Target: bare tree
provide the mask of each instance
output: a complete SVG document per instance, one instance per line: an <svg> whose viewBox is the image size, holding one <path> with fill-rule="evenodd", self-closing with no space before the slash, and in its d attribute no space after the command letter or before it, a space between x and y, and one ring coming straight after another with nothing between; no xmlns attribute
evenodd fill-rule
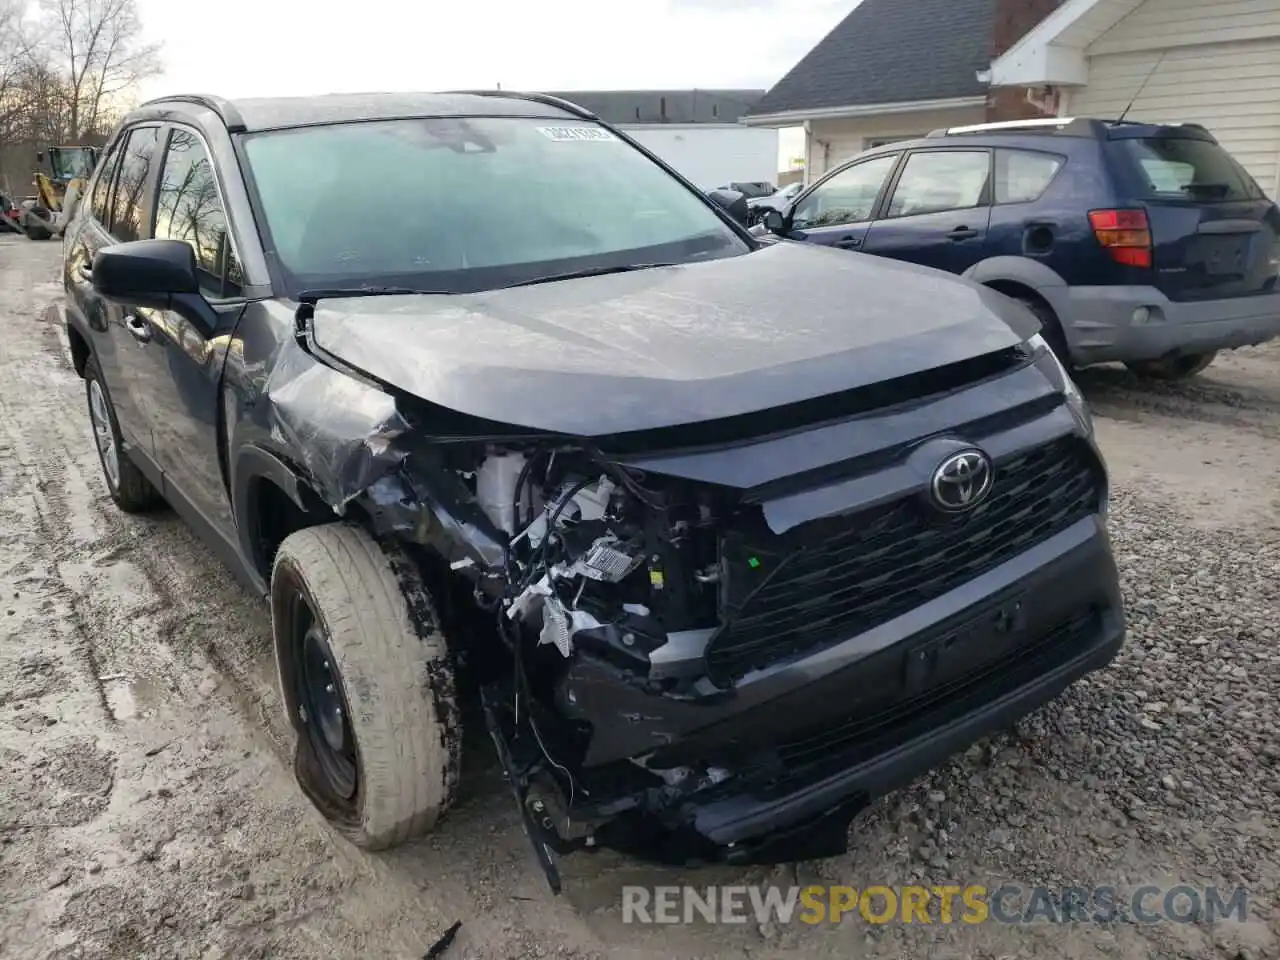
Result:
<svg viewBox="0 0 1280 960"><path fill-rule="evenodd" d="M159 46L144 41L136 0L41 0L37 22L42 42L32 46L33 54L49 63L64 87L67 136L76 142L104 131L122 93L160 71Z"/></svg>
<svg viewBox="0 0 1280 960"><path fill-rule="evenodd" d="M30 189L30 178L38 150L51 143L102 143L119 114L130 106L130 95L138 82L160 70L158 49L143 38L136 0L0 0L0 189L22 193Z"/></svg>

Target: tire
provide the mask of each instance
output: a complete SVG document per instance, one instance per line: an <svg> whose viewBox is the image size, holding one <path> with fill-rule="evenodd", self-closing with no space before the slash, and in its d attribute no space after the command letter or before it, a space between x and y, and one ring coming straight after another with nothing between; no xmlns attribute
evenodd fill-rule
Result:
<svg viewBox="0 0 1280 960"><path fill-rule="evenodd" d="M1169 381L1176 381L1188 379L1204 371L1216 359L1217 351L1211 351L1201 354L1191 354L1157 360L1143 361L1132 361L1125 363L1129 370L1141 377Z"/></svg>
<svg viewBox="0 0 1280 960"><path fill-rule="evenodd" d="M84 374L87 404L96 447L108 491L116 506L126 513L142 513L155 507L160 500L159 493L123 450L117 418L95 357L91 355L86 362Z"/></svg>
<svg viewBox="0 0 1280 960"><path fill-rule="evenodd" d="M1062 365L1069 371L1074 369L1068 345L1059 320L1050 306L1039 299L1028 297L1017 297L1016 299L1030 310L1040 320L1042 327L1041 334Z"/></svg>
<svg viewBox="0 0 1280 960"><path fill-rule="evenodd" d="M363 529L349 524L331 524L298 531L285 539L274 560L270 588L273 630L282 699L297 735L295 776L304 794L337 831L355 845L368 850L386 849L429 831L450 806L456 793L460 766L462 727L456 701L452 661L432 602L413 563L394 546L382 547Z"/></svg>

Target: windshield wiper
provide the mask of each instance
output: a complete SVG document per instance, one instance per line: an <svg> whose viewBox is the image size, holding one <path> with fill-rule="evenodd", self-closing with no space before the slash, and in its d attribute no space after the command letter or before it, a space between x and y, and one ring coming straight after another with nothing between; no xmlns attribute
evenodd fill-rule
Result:
<svg viewBox="0 0 1280 960"><path fill-rule="evenodd" d="M366 287L338 288L326 288L302 291L296 296L299 302L314 303L322 299L330 299L404 295L453 295L455 291L422 289L406 287L384 286L368 286Z"/></svg>
<svg viewBox="0 0 1280 960"><path fill-rule="evenodd" d="M1184 192L1190 194L1194 193L1211 194L1215 194L1224 197L1229 195L1232 190L1232 185L1225 183L1189 183L1179 188Z"/></svg>
<svg viewBox="0 0 1280 960"><path fill-rule="evenodd" d="M679 265L675 263L651 262L653 263L629 264L614 266L585 268L580 270L542 276L527 280L505 285L497 289L507 289L580 278L638 271Z"/></svg>

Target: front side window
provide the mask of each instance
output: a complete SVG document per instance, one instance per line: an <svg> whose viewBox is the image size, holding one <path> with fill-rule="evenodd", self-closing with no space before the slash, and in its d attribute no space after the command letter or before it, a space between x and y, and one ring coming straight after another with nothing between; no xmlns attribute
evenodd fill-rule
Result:
<svg viewBox="0 0 1280 960"><path fill-rule="evenodd" d="M243 280L239 263L232 251L225 213L219 194L212 164L202 141L192 132L175 127L169 138L157 193L154 237L158 239L175 239L188 243L194 250L202 292L211 297L221 297L238 293Z"/></svg>
<svg viewBox="0 0 1280 960"><path fill-rule="evenodd" d="M122 137L102 161L93 190L91 205L92 216L105 227L110 227L111 191L119 158L124 141Z"/></svg>
<svg viewBox="0 0 1280 960"><path fill-rule="evenodd" d="M143 236L146 211L146 190L157 151L158 127L139 127L129 133L122 157L113 197L113 211L110 228L112 235L122 243L139 239Z"/></svg>
<svg viewBox="0 0 1280 960"><path fill-rule="evenodd" d="M845 169L817 186L798 203L792 217L792 228L797 229L810 229L815 227L862 222L870 219L885 181L897 163L899 154L892 154L861 162Z"/></svg>
<svg viewBox="0 0 1280 960"><path fill-rule="evenodd" d="M982 203L990 173L990 155L986 152L948 151L915 152L909 157L896 186L886 216L893 218L972 208Z"/></svg>
<svg viewBox="0 0 1280 960"><path fill-rule="evenodd" d="M243 141L258 214L286 283L294 289L359 285L392 285L451 292L473 292L568 272L660 263L685 263L748 252L749 246L708 204L640 152L600 126L588 122L508 117L397 120L328 125L253 134Z"/></svg>

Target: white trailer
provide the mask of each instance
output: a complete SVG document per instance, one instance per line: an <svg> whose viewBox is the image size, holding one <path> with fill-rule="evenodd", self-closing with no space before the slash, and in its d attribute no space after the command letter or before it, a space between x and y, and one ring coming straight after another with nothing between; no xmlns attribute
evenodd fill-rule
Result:
<svg viewBox="0 0 1280 960"><path fill-rule="evenodd" d="M778 175L779 137L777 129L750 127L736 123L691 123L687 124L620 124L619 127L703 190L713 189L731 181L765 181L776 184Z"/></svg>

